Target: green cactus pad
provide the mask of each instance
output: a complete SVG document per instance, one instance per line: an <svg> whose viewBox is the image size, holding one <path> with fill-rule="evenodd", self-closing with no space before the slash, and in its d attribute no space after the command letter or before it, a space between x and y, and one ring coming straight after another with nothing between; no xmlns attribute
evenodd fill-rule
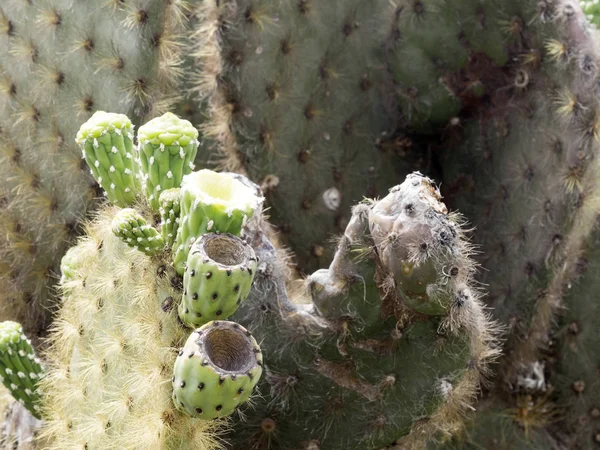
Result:
<svg viewBox="0 0 600 450"><path fill-rule="evenodd" d="M177 232L179 224L180 208L180 198L181 192L180 188L172 188L162 192L159 197L160 207L159 211L161 216L161 233L166 245L171 246L174 242Z"/></svg>
<svg viewBox="0 0 600 450"><path fill-rule="evenodd" d="M152 209L159 211L159 198L161 191L171 188L176 188L180 186L184 175L191 173L194 168L193 162L196 156L198 145L198 132L189 121L181 119L174 114L168 112L163 115L148 122L139 129L138 133L140 165L147 198Z"/></svg>
<svg viewBox="0 0 600 450"><path fill-rule="evenodd" d="M173 401L178 410L191 416L207 420L230 415L241 404L247 401L262 374L262 354L257 342L247 330L236 323L223 321L212 321L192 333L175 361L172 383L173 387Z"/></svg>
<svg viewBox="0 0 600 450"><path fill-rule="evenodd" d="M134 201L139 189L139 184L136 178L133 150L133 136L132 125L129 119L124 114L108 113L98 110L87 122L82 125L77 135L76 141L82 149L83 157L86 161L93 176L104 190L109 200L116 205L123 207L129 205Z"/></svg>
<svg viewBox="0 0 600 450"><path fill-rule="evenodd" d="M184 292L182 301L179 306L179 316L183 323L192 328L202 325L212 320L227 318L235 312L241 303L249 294L257 267L257 259L253 249L239 238L230 234L223 234L207 233L197 240L192 247L188 256L184 276Z"/></svg>
<svg viewBox="0 0 600 450"><path fill-rule="evenodd" d="M181 206L180 221L175 244L173 248L175 267L179 274L183 274L189 250L198 237L207 232L227 232L235 235L239 235L244 224L262 204L263 198L257 194L256 189L246 185L230 174L219 173L204 169L184 177L181 189Z"/></svg>
<svg viewBox="0 0 600 450"><path fill-rule="evenodd" d="M37 383L43 372L40 362L36 356L30 342L23 333L22 326L18 323L10 321L0 322L0 380L10 392L13 397L27 408L35 417L40 418L40 409L39 405L40 397L37 388Z"/></svg>
<svg viewBox="0 0 600 450"><path fill-rule="evenodd" d="M112 222L112 229L114 234L122 239L128 245L137 249L148 255L156 254L164 248L164 241L159 232L146 222L146 221L136 210L129 208L121 210L114 218Z"/></svg>

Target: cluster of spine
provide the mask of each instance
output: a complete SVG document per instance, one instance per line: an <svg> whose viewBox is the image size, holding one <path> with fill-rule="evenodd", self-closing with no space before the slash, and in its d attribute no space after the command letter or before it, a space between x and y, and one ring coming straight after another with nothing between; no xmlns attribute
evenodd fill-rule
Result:
<svg viewBox="0 0 600 450"><path fill-rule="evenodd" d="M183 1L166 2L160 0L80 2L75 4L69 0L51 0L40 2L9 0L0 4L0 261L0 287L3 293L0 303L0 318L19 320L33 340L41 335L48 324L55 299L53 284L59 269L60 258L82 230L81 219L98 204L97 199L104 194L94 182L81 158L81 150L72 142L79 125L100 108L128 114L136 123L146 116L161 113L177 100L179 94L174 89L179 73L177 69L181 53L177 38L182 21ZM111 193L109 178L103 177L103 189Z"/></svg>
<svg viewBox="0 0 600 450"><path fill-rule="evenodd" d="M596 156L599 146L598 122L600 104L593 93L598 81L600 59L593 31L574 2L555 1L542 10L527 2L521 4L514 18L519 27L505 30L505 37L519 43L512 73L505 75L510 88L496 91L491 98L495 106L492 114L468 118L449 126L441 164L451 204L473 219L476 229L474 240L482 245L479 261L485 269L478 279L489 287L488 303L497 319L507 326L507 338L495 386L478 407L476 416L463 434L449 445L453 448L503 445L507 448L543 448L560 445L570 448L592 448L594 441L592 409L595 399L586 404L587 412L580 407L585 396L576 390L596 375L596 369L577 360L562 342L578 334L578 327L571 322L573 332L565 324L556 329L560 316L573 317L587 299L574 297L569 292L582 269L586 243L597 223L599 166ZM589 313L593 316L592 297L587 297ZM568 377L564 373L567 361L571 362Z"/></svg>

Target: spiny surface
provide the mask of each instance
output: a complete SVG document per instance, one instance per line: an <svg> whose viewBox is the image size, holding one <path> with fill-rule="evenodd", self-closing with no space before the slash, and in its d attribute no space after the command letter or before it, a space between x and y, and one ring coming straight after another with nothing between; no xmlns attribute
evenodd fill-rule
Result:
<svg viewBox="0 0 600 450"><path fill-rule="evenodd" d="M138 124L145 115L155 114L167 108L178 97L169 90L174 79L179 56L174 29L181 19L181 1L165 2L156 0L80 2L68 0L51 0L40 2L9 0L0 4L0 261L0 286L4 294L0 304L0 318L18 319L34 339L47 324L51 301L50 287L55 281L60 257L80 231L79 221L94 204L94 199L102 195L82 163L80 151L74 141L78 127L97 109L126 113Z"/></svg>
<svg viewBox="0 0 600 450"><path fill-rule="evenodd" d="M48 448L56 449L75 448L104 449L113 448L174 449L215 449L214 423L198 421L178 412L171 401L171 375L177 353L190 332L178 323L175 299L181 295L175 273L165 265L129 247L113 234L111 224L117 208L107 208L100 213L97 220L88 226L87 235L77 244L78 252L69 256L79 263L70 262L71 274L62 282L63 301L50 338L50 349L45 357L54 364L43 384L44 435L52 441Z"/></svg>
<svg viewBox="0 0 600 450"><path fill-rule="evenodd" d="M496 353L490 343L493 328L480 307L477 293L470 284L474 266L468 256L469 250L455 217L448 215L431 180L413 174L384 200L356 206L331 266L310 276L305 287L310 294L295 295L297 302L290 302L281 281L285 266L264 236L251 231L258 226L254 218L249 224L250 231L245 235L260 258L253 291L232 318L248 328L260 343L265 359L265 375L258 387L262 396L256 399L252 410L243 411L244 420L236 420L228 439L234 448L274 449L305 448L376 449L402 437L404 448L423 448L424 441L454 430L460 412L473 396L486 360ZM413 294L409 281L427 284L426 295L419 293L419 304L441 305L444 312L439 315L420 314L409 307L406 299ZM402 280L394 281L394 268L403 266L409 269ZM428 267L433 262L435 277L424 277L420 267ZM384 262L377 257L391 250Z"/></svg>
<svg viewBox="0 0 600 450"><path fill-rule="evenodd" d="M211 112L204 130L209 138L220 140L225 154L222 164L228 170L243 170L262 187L271 208L268 213L296 255L300 267L308 273L331 261L335 248L329 241L334 234L343 231L349 219L350 206L364 197L375 197L383 194L416 166L403 157L409 150L400 139L387 146L381 142L395 131L397 114L393 91L393 81L386 67L385 45L392 31L395 18L395 6L386 0L315 1L212 0L205 2L198 26L197 41L201 81L197 87L198 91L209 97Z"/></svg>

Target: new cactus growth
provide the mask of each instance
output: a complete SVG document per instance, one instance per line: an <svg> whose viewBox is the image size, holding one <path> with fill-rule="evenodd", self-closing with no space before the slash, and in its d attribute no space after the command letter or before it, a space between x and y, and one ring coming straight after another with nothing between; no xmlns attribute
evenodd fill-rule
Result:
<svg viewBox="0 0 600 450"><path fill-rule="evenodd" d="M126 208L119 211L112 220L112 229L114 234L119 237L128 245L149 255L159 252L164 249L165 242L160 233L154 228L135 210L131 208Z"/></svg>
<svg viewBox="0 0 600 450"><path fill-rule="evenodd" d="M40 394L38 390L38 383L43 374L43 370L37 357L31 345L31 341L23 334L22 326L18 323L10 321L0 322L0 380L10 392L12 396L27 408L36 418L40 418Z"/></svg>
<svg viewBox="0 0 600 450"><path fill-rule="evenodd" d="M161 233L166 245L171 246L173 245L178 229L180 217L180 199L181 193L180 188L173 188L163 191L160 195L159 199L160 207L159 211L161 216Z"/></svg>
<svg viewBox="0 0 600 450"><path fill-rule="evenodd" d="M139 183L136 177L134 162L133 133L132 124L128 117L122 114L108 113L98 110L88 121L81 126L76 139L82 150L83 155L90 170L95 179L104 190L109 200L116 205L123 207L130 205L134 201L139 190Z"/></svg>
<svg viewBox="0 0 600 450"><path fill-rule="evenodd" d="M192 333L179 353L175 362L172 381L173 389L173 401L177 409L193 417L208 420L229 415L241 404L248 400L262 373L263 359L260 348L253 337L246 329L235 323L222 321L214 321L206 324Z"/></svg>
<svg viewBox="0 0 600 450"><path fill-rule="evenodd" d="M184 175L191 173L194 168L194 161L198 148L198 132L188 120L183 120L168 111L163 116L153 119L141 127L138 132L139 153L141 172L145 193L150 206L153 210L158 211L160 206L159 198L162 191L172 188L178 188L181 184Z"/></svg>
<svg viewBox="0 0 600 450"><path fill-rule="evenodd" d="M192 328L199 326L216 319L224 319L232 315L238 308L241 303L249 294L257 267L257 259L252 248L238 237L228 234L207 233L197 240L192 247L187 259L183 284L183 297L179 307L179 316L183 323Z"/></svg>
<svg viewBox="0 0 600 450"><path fill-rule="evenodd" d="M184 177L181 188L180 205L180 220L175 243L173 249L175 268L179 274L183 274L186 260L191 247L198 237L207 232L218 232L239 235L244 224L262 204L263 198L257 194L256 189L246 185L230 174L218 173L204 169Z"/></svg>

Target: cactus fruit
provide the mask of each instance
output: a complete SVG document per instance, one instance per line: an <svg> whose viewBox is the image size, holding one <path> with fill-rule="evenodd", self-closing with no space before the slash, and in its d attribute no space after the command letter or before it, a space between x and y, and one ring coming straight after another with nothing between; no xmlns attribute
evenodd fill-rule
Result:
<svg viewBox="0 0 600 450"><path fill-rule="evenodd" d="M146 220L134 209L130 208L126 208L119 211L112 220L112 229L114 234L119 237L128 245L149 255L155 254L164 249L165 243L159 232L146 222Z"/></svg>
<svg viewBox="0 0 600 450"><path fill-rule="evenodd" d="M142 126L138 131L139 153L141 172L143 179L145 192L150 206L155 211L159 210L159 199L161 192L167 189L180 187L183 176L192 172L194 168L194 162L198 148L198 132L188 120L183 120L168 111L163 116L153 119Z"/></svg>
<svg viewBox="0 0 600 450"><path fill-rule="evenodd" d="M238 237L228 234L207 233L198 239L193 245L188 256L185 269L183 287L183 298L178 308L180 320L191 329L213 320L224 319L232 315L238 308L241 303L249 294L257 267L257 259L252 248Z"/></svg>
<svg viewBox="0 0 600 450"><path fill-rule="evenodd" d="M56 297L54 287L61 257L82 231L80 220L99 204L95 199L103 196L81 159L81 150L74 141L78 128L98 109L128 114L136 125L146 117L161 114L178 100L176 85L181 51L177 41L184 3L179 0L166 2L162 0L75 2L68 0L21 1L7 0L0 3L0 287L3 294L0 304L0 320L10 319L22 323L26 333L34 340L41 336L50 319Z"/></svg>
<svg viewBox="0 0 600 450"><path fill-rule="evenodd" d="M207 232L219 232L239 235L243 224L252 217L255 210L261 206L263 198L257 194L255 189L244 184L233 176L204 169L185 176L181 186L180 209L180 220L175 243L173 249L175 268L179 274L183 274L186 260L191 247L198 237Z"/></svg>
<svg viewBox="0 0 600 450"><path fill-rule="evenodd" d="M180 217L180 200L181 192L180 188L173 188L165 190L161 193L159 199L160 207L159 211L161 216L161 232L163 239L168 246L172 246L176 237L178 229Z"/></svg>
<svg viewBox="0 0 600 450"><path fill-rule="evenodd" d="M173 387L173 402L179 410L193 417L209 420L229 415L241 404L248 400L262 373L262 356L259 346L248 331L236 323L221 321L214 321L206 324L192 333L175 361L172 383Z"/></svg>
<svg viewBox="0 0 600 450"><path fill-rule="evenodd" d="M83 155L92 174L113 204L123 207L129 206L134 201L139 190L139 182L136 177L134 162L133 135L132 123L126 115L96 111L88 121L81 126L76 139L82 150Z"/></svg>
<svg viewBox="0 0 600 450"><path fill-rule="evenodd" d="M25 336L21 325L11 321L5 321L0 324L0 380L15 399L25 406L36 418L40 419L40 395L38 389L38 383L43 375L43 370L37 357L31 345L31 341Z"/></svg>

